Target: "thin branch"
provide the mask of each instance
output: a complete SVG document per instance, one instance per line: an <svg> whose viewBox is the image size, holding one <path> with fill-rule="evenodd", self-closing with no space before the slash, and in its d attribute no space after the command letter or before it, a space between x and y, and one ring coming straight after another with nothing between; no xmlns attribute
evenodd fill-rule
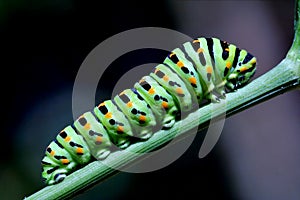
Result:
<svg viewBox="0 0 300 200"><path fill-rule="evenodd" d="M129 164L142 158L143 153L138 156L129 152L146 153L158 148L171 141L176 135L176 139L188 136L188 131L194 128L205 129L212 117L216 117L220 115L224 112L224 108L220 107L214 107L212 111L212 104L209 104L192 113L186 118L177 123L169 130L162 130L157 132L147 141L134 144L127 148L126 151L120 151L112 153L104 162L95 161L67 176L64 181L56 185L46 187L26 198L27 199L61 199L71 197L104 180L119 172L113 168L108 167L105 163L118 168ZM300 0L296 0L295 25L295 35L293 43L285 59L280 62L277 66L238 91L227 95L226 100L226 117L242 111L247 108L251 107L266 100L290 90L300 88L300 23L299 19L300 11Z"/></svg>

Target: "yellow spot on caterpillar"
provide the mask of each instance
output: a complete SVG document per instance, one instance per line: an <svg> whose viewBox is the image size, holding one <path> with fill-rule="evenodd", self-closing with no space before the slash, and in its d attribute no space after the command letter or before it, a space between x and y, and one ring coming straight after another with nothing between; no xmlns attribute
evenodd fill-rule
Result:
<svg viewBox="0 0 300 200"><path fill-rule="evenodd" d="M132 101L130 101L127 103L127 107L130 107L128 108L132 107L133 104Z"/></svg>
<svg viewBox="0 0 300 200"><path fill-rule="evenodd" d="M140 121L146 121L146 116L142 115L140 115L139 118Z"/></svg>
<svg viewBox="0 0 300 200"><path fill-rule="evenodd" d="M193 40L193 43L199 43L201 42L197 39L198 40Z"/></svg>
<svg viewBox="0 0 300 200"><path fill-rule="evenodd" d="M201 53L205 51L204 50L203 48L199 48L197 51L197 53Z"/></svg>
<svg viewBox="0 0 300 200"><path fill-rule="evenodd" d="M141 83L145 81L145 79L142 79L138 82Z"/></svg>
<svg viewBox="0 0 300 200"><path fill-rule="evenodd" d="M86 123L84 126L85 131L86 130L89 130L91 127L90 123Z"/></svg>
<svg viewBox="0 0 300 200"><path fill-rule="evenodd" d="M76 153L79 154L83 154L83 148L79 147L76 149Z"/></svg>
<svg viewBox="0 0 300 200"><path fill-rule="evenodd" d="M169 56L170 57L174 56L176 54L172 52Z"/></svg>
<svg viewBox="0 0 300 200"><path fill-rule="evenodd" d="M68 135L64 140L67 142L69 142L71 139L70 135L69 137Z"/></svg>
<svg viewBox="0 0 300 200"><path fill-rule="evenodd" d="M163 75L163 80L166 81L170 80L169 79L169 78L166 74L164 77Z"/></svg>
<svg viewBox="0 0 300 200"><path fill-rule="evenodd" d="M211 74L213 70L214 69L210 66L209 65L206 69L207 73Z"/></svg>
<svg viewBox="0 0 300 200"><path fill-rule="evenodd" d="M125 94L125 91L123 91L118 95L120 96Z"/></svg>
<svg viewBox="0 0 300 200"><path fill-rule="evenodd" d="M167 109L168 107L168 103L164 101L163 101L161 105L162 105L163 108Z"/></svg>
<svg viewBox="0 0 300 200"><path fill-rule="evenodd" d="M246 68L248 67L241 67L240 70L240 72L242 72L248 69Z"/></svg>
<svg viewBox="0 0 300 200"><path fill-rule="evenodd" d="M256 59L253 59L253 61L252 59L250 63L252 64L256 63Z"/></svg>
<svg viewBox="0 0 300 200"><path fill-rule="evenodd" d="M118 126L117 129L118 132L124 132L124 127L122 126Z"/></svg>
<svg viewBox="0 0 300 200"><path fill-rule="evenodd" d="M179 94L183 94L183 92L182 88L178 87L177 89L176 87L176 93Z"/></svg>
<svg viewBox="0 0 300 200"><path fill-rule="evenodd" d="M231 62L228 61L226 64L226 68L228 68L228 70L231 66Z"/></svg>
<svg viewBox="0 0 300 200"><path fill-rule="evenodd" d="M195 82L197 82L195 77L190 77L189 79L190 83L195 84L197 83Z"/></svg>
<svg viewBox="0 0 300 200"><path fill-rule="evenodd" d="M69 160L67 159L61 159L62 164L68 164L69 162Z"/></svg>
<svg viewBox="0 0 300 200"><path fill-rule="evenodd" d="M105 102L101 102L103 103L100 103L98 107L105 106Z"/></svg>
<svg viewBox="0 0 300 200"><path fill-rule="evenodd" d="M148 93L152 95L153 94L155 93L155 90L152 86L148 91Z"/></svg>
<svg viewBox="0 0 300 200"><path fill-rule="evenodd" d="M50 153L51 156L54 156L55 155L55 151L52 150Z"/></svg>
<svg viewBox="0 0 300 200"><path fill-rule="evenodd" d="M225 51L229 52L229 48L225 48Z"/></svg>
<svg viewBox="0 0 300 200"><path fill-rule="evenodd" d="M179 67L183 67L184 66L183 62L179 61L177 63L178 68Z"/></svg>
<svg viewBox="0 0 300 200"><path fill-rule="evenodd" d="M105 114L105 118L109 119L112 118L112 113L111 112L107 112L107 114Z"/></svg>

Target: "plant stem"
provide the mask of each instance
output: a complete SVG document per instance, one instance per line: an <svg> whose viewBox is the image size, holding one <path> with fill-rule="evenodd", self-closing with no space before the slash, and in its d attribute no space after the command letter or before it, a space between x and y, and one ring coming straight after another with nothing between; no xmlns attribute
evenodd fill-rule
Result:
<svg viewBox="0 0 300 200"><path fill-rule="evenodd" d="M171 129L158 131L149 140L134 144L127 148L128 151L118 151L113 153L103 162L95 161L67 176L64 181L56 185L46 187L26 198L27 199L61 199L71 197L104 180L119 172L113 168L108 167L106 164L119 168L135 161L141 158L143 154L137 156L130 153L131 151L140 153L145 153L154 150L171 141L174 137L181 138L188 135L187 131L199 127L199 129L206 128L212 117L216 117L222 114L225 110L220 106L214 106L212 111L212 104L209 104L192 113L186 118L175 124ZM300 13L300 0L296 0L295 25L295 35L293 43L285 59L281 61L278 65L268 72L253 81L246 86L233 93L228 94L226 98L226 117L274 97L287 91L300 88L300 23L299 19Z"/></svg>

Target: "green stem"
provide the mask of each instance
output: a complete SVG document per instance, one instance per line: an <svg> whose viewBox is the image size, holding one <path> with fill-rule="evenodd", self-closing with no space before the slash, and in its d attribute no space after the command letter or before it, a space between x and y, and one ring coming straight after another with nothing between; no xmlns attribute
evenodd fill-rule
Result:
<svg viewBox="0 0 300 200"><path fill-rule="evenodd" d="M209 104L192 113L186 118L177 123L170 130L160 131L156 133L147 141L134 144L127 148L128 151L120 151L112 153L104 162L95 161L71 174L62 182L56 185L46 187L26 198L27 199L61 199L71 197L80 192L106 179L119 172L113 168L108 167L105 163L118 168L138 160L143 157L142 154L136 155L129 152L145 153L154 150L171 141L174 137L181 138L188 135L187 131L199 127L202 129L207 127L212 117L216 117L224 113L224 107L214 105L213 110L212 109L213 104ZM267 100L284 92L295 89L300 87L300 23L299 19L300 11L300 0L296 0L295 27L295 35L293 43L285 59L280 62L277 66L238 91L227 95L226 102L226 117Z"/></svg>

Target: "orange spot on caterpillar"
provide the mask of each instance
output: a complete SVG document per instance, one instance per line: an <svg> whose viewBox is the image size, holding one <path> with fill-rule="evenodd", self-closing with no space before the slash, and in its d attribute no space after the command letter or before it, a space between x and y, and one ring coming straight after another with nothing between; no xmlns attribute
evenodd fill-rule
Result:
<svg viewBox="0 0 300 200"><path fill-rule="evenodd" d="M201 42L197 39L198 40L193 40L192 44L193 43L199 43Z"/></svg>
<svg viewBox="0 0 300 200"><path fill-rule="evenodd" d="M169 78L166 74L164 77L163 75L163 80L166 81L170 80L169 79Z"/></svg>
<svg viewBox="0 0 300 200"><path fill-rule="evenodd" d="M89 130L91 126L90 123L86 123L84 126L85 131L86 130Z"/></svg>
<svg viewBox="0 0 300 200"><path fill-rule="evenodd" d="M197 82L195 77L190 77L189 79L190 83L195 84L197 83L195 82Z"/></svg>
<svg viewBox="0 0 300 200"><path fill-rule="evenodd" d="M69 136L65 137L64 141L65 140L67 142L68 142L72 139L70 138L72 137Z"/></svg>
<svg viewBox="0 0 300 200"><path fill-rule="evenodd" d="M96 142L102 142L102 137L101 136L97 136L96 138Z"/></svg>
<svg viewBox="0 0 300 200"><path fill-rule="evenodd" d="M197 53L201 53L205 51L204 50L203 48L198 48Z"/></svg>
<svg viewBox="0 0 300 200"><path fill-rule="evenodd" d="M79 147L76 149L76 153L79 154L83 154L83 148Z"/></svg>
<svg viewBox="0 0 300 200"><path fill-rule="evenodd" d="M231 66L231 62L228 61L226 64L226 68L228 68L228 70Z"/></svg>
<svg viewBox="0 0 300 200"><path fill-rule="evenodd" d="M183 67L184 66L183 62L179 61L177 63L178 68L179 67Z"/></svg>
<svg viewBox="0 0 300 200"><path fill-rule="evenodd" d="M133 106L133 105L132 101L129 101L126 105L128 106L126 107L130 107L129 108Z"/></svg>
<svg viewBox="0 0 300 200"><path fill-rule="evenodd" d="M52 150L50 153L51 156L54 156L55 155L55 151Z"/></svg>
<svg viewBox="0 0 300 200"><path fill-rule="evenodd" d="M256 59L253 59L253 61L252 59L250 63L252 64L256 63Z"/></svg>
<svg viewBox="0 0 300 200"><path fill-rule="evenodd" d="M140 115L139 118L140 121L146 121L146 116L142 115Z"/></svg>
<svg viewBox="0 0 300 200"><path fill-rule="evenodd" d="M118 126L117 129L118 132L124 132L124 127L122 126Z"/></svg>
<svg viewBox="0 0 300 200"><path fill-rule="evenodd" d="M105 118L109 118L108 119L112 118L112 113L111 112L107 112L107 114L105 114Z"/></svg>
<svg viewBox="0 0 300 200"><path fill-rule="evenodd" d="M206 69L207 73L211 74L213 70L214 69L210 66L209 65Z"/></svg>
<svg viewBox="0 0 300 200"><path fill-rule="evenodd" d="M247 69L247 67L241 67L240 70L240 72L246 71Z"/></svg>
<svg viewBox="0 0 300 200"><path fill-rule="evenodd" d="M151 87L148 92L148 93L152 95L153 94L155 93L155 89L152 87Z"/></svg>
<svg viewBox="0 0 300 200"><path fill-rule="evenodd" d="M178 87L177 89L176 87L176 93L179 94L183 94L183 92L182 88Z"/></svg>
<svg viewBox="0 0 300 200"><path fill-rule="evenodd" d="M168 103L164 101L163 101L161 105L162 105L163 108L167 109L168 107Z"/></svg>
<svg viewBox="0 0 300 200"><path fill-rule="evenodd" d="M67 159L61 159L62 164L68 164L69 162L69 160Z"/></svg>

